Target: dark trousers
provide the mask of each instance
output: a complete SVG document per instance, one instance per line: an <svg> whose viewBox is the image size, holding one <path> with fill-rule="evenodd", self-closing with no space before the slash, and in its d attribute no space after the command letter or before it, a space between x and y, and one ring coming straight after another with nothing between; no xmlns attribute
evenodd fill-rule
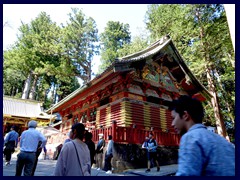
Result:
<svg viewBox="0 0 240 180"><path fill-rule="evenodd" d="M16 172L15 176L21 176L23 168L24 168L24 176L30 176L32 175L32 171L34 166L34 163L36 159L36 154L34 151L33 153L27 152L20 152L17 156L16 168Z"/></svg>
<svg viewBox="0 0 240 180"><path fill-rule="evenodd" d="M15 141L9 141L6 145L5 149L4 150L5 161L7 162L11 160L12 153L15 151Z"/></svg>
<svg viewBox="0 0 240 180"><path fill-rule="evenodd" d="M32 175L33 177L37 166L38 160L38 158L41 153L42 152L38 150L36 153L36 157L33 168L31 176Z"/></svg>
<svg viewBox="0 0 240 180"><path fill-rule="evenodd" d="M5 159L5 161L8 162L11 160L12 152L11 150L7 149L4 151Z"/></svg>
<svg viewBox="0 0 240 180"><path fill-rule="evenodd" d="M113 156L112 155L112 154L109 155L105 154L105 163L104 170L107 171L112 169L111 160Z"/></svg>

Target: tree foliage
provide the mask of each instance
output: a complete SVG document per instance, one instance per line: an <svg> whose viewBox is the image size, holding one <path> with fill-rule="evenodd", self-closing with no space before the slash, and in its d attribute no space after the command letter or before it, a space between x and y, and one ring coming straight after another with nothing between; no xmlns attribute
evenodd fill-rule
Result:
<svg viewBox="0 0 240 180"><path fill-rule="evenodd" d="M66 26L57 26L45 12L42 12L28 24L23 23L19 28L19 32L18 39L14 46L4 52L4 95L26 98L26 99L30 98L34 100L43 101L50 105L49 100L50 98L51 103L55 103L57 99L60 100L75 90L80 86L78 82L77 77L86 82L91 79L91 63L94 53L97 53L97 47L94 43L98 40L96 24L94 20L85 16L79 9L72 9L72 13L69 14L69 21Z"/></svg>
<svg viewBox="0 0 240 180"><path fill-rule="evenodd" d="M131 40L131 37L129 29L129 24L124 24L117 21L118 22L113 21L109 21L106 26L103 33L100 34L100 40L102 45L101 52L101 60L102 64L100 68L100 71L102 71L108 67L109 66L115 61L115 59L119 57L120 55L119 51L122 49L125 44L129 44Z"/></svg>
<svg viewBox="0 0 240 180"><path fill-rule="evenodd" d="M69 14L69 23L63 27L63 35L62 42L64 45L64 52L66 63L70 66L70 70L73 74L73 75L78 77L82 79L85 83L91 80L91 69L93 56L98 53L98 46L95 44L98 40L98 31L95 22L93 18L87 18L82 12L82 11L76 8L72 8L72 13Z"/></svg>
<svg viewBox="0 0 240 180"><path fill-rule="evenodd" d="M220 109L221 109L220 113L224 116L225 124L232 124L234 127L234 109L235 95L234 91L235 87L234 83L235 69L233 65L234 59L234 53L231 41L225 13L223 5L217 4L197 4L191 5L171 4L171 5L166 4L162 5L153 5L149 6L146 16L146 21L147 29L150 31L152 40L154 40L169 33L172 38L180 53L184 58L190 68L200 81L204 85L210 90L209 77L215 90L210 93L216 93L219 100ZM207 120L213 125L216 119L216 116L214 116L215 110L207 108ZM209 75L207 78L207 70L209 70Z"/></svg>
<svg viewBox="0 0 240 180"><path fill-rule="evenodd" d="M119 57L121 57L131 54L135 53L144 49L149 45L149 41L150 43L148 36L147 38L144 34L140 34L138 35L134 37L133 37L131 42L127 44L124 44L122 48L119 51Z"/></svg>

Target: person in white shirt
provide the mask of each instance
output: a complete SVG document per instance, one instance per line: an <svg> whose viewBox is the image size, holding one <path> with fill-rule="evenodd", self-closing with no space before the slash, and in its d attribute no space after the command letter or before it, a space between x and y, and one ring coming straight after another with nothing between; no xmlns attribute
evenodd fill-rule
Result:
<svg viewBox="0 0 240 180"><path fill-rule="evenodd" d="M36 130L37 124L37 122L33 120L31 120L28 124L29 129L24 131L23 132L20 139L20 152L17 156L16 169L16 176L21 176L23 168L24 168L24 176L32 176L32 172L34 167L34 163L36 158L36 153L39 141L43 142L39 148L43 148L46 144L47 140L42 133Z"/></svg>

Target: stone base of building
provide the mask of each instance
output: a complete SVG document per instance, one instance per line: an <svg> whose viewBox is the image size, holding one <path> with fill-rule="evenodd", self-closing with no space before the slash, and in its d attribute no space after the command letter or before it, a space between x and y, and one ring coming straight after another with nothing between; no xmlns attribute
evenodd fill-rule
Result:
<svg viewBox="0 0 240 180"><path fill-rule="evenodd" d="M114 156L112 160L112 165L114 169L113 172L118 173L118 172L122 172L125 170L130 169L147 168L147 157L146 150L142 149L141 145L131 144L119 144L115 143L114 148L115 146L115 151ZM178 154L178 147L173 147L159 146L157 149L157 155L158 161L160 166L173 164L177 164ZM155 162L153 166L156 166Z"/></svg>

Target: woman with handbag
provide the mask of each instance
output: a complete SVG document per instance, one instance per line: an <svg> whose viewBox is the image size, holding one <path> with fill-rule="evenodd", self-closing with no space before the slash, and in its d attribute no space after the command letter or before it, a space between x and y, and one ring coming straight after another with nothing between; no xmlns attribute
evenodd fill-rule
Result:
<svg viewBox="0 0 240 180"><path fill-rule="evenodd" d="M84 135L85 131L85 126L81 123L77 123L72 126L71 130L73 135L73 140L70 142L64 144L61 151L59 156L57 162L54 173L55 176L90 176L91 174L91 167L90 152L87 145L83 142Z"/></svg>

